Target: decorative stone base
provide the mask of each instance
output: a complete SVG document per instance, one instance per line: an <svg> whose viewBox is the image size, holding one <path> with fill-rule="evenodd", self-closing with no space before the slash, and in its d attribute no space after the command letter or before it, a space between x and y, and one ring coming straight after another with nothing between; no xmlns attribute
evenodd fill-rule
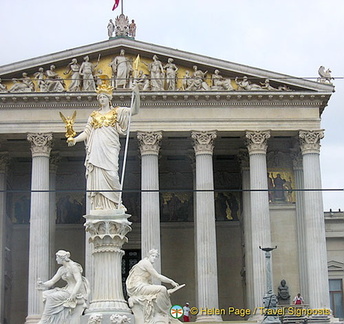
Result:
<svg viewBox="0 0 344 324"><path fill-rule="evenodd" d="M129 313L113 312L94 312L86 314L82 316L81 317L80 324L88 324L89 322L90 317L95 314L100 314L102 317L101 324L111 324L116 323L110 320L111 316L118 314L121 316L125 315L129 319L129 323L131 324L135 324L134 318L133 314Z"/></svg>

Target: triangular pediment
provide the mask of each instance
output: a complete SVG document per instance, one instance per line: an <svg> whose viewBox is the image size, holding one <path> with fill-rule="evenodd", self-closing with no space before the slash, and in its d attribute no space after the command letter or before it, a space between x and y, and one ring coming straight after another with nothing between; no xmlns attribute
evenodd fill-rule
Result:
<svg viewBox="0 0 344 324"><path fill-rule="evenodd" d="M163 88L159 91L168 91L167 66L169 59L173 59L174 69L178 69L175 87L174 91L212 91L245 92L249 91L260 92L319 92L330 93L334 90L332 85L303 79L256 68L174 49L142 42L126 38L119 38L110 40L59 52L10 64L0 67L0 77L7 90L13 88L13 79L17 79L17 83L23 82L23 73L33 81L32 91L40 93L39 82L39 71L43 72L42 78L47 78L46 74L50 69L51 65L55 66L55 72L63 81L63 88L52 90L58 92L69 91L73 77L70 69L72 60L75 59L80 67L87 56L93 65L94 75L98 74L102 78L114 78L115 76L110 65L114 58L120 55L121 50L125 50L125 55L132 67L138 54L140 58L135 77L140 71L150 82L144 90L151 91L157 91L152 85L153 80L151 76L150 65L153 61L153 57L157 56L165 72ZM187 84L186 74L192 78L196 72L204 76L204 84L197 88ZM134 78L132 71L130 78ZM26 92L25 91L12 91L15 92Z"/></svg>
<svg viewBox="0 0 344 324"><path fill-rule="evenodd" d="M344 263L332 260L328 262L328 270L331 271L344 271Z"/></svg>

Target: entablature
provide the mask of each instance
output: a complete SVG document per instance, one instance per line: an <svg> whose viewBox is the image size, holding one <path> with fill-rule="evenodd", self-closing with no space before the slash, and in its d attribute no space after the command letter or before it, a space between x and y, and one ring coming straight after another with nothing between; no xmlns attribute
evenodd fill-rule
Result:
<svg viewBox="0 0 344 324"><path fill-rule="evenodd" d="M200 107L266 107L318 107L321 113L326 106L332 93L324 92L266 92L248 91L242 92L238 91L234 92L221 91L184 92L177 91L169 92L141 92L141 106L152 108L177 107L181 108ZM43 93L0 93L0 110L5 109L48 109L59 108L92 108L97 107L96 94L92 92L83 92ZM130 106L131 91L117 92L114 96L113 103L120 106Z"/></svg>

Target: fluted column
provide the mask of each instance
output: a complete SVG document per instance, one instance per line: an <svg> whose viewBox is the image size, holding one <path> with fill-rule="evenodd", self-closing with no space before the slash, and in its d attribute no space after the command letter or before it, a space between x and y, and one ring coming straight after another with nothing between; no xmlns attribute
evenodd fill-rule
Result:
<svg viewBox="0 0 344 324"><path fill-rule="evenodd" d="M36 288L36 283L39 278L44 281L48 280L49 276L49 194L49 159L53 138L51 133L37 133L33 134L28 134L27 139L31 143L32 161L31 188L30 233L29 262L28 311L28 315L26 319L26 323L38 323L42 309L42 304L41 293Z"/></svg>
<svg viewBox="0 0 344 324"><path fill-rule="evenodd" d="M264 296L266 292L266 270L264 254L260 251L259 246L264 247L271 247L271 236L269 208L267 172L266 154L267 148L267 141L270 137L270 131L247 131L246 136L250 162L250 180L251 226L251 236L253 276L253 303L252 307L257 307L262 306Z"/></svg>
<svg viewBox="0 0 344 324"><path fill-rule="evenodd" d="M250 195L250 179L249 158L247 150L241 150L238 157L240 162L241 167L242 181L242 187L243 191L242 196L243 204L242 208L244 227L245 256L245 270L246 292L246 307L249 309L253 309L253 275L252 252L252 229L251 218Z"/></svg>
<svg viewBox="0 0 344 324"><path fill-rule="evenodd" d="M85 236L85 275L88 280L89 280L91 287L94 287L94 268L95 268L93 255L94 249L93 244L89 244L91 236L90 233L86 231ZM85 197L86 205L86 215L90 215L91 206L90 199L88 195L86 193ZM89 297L91 301L92 299L92 288Z"/></svg>
<svg viewBox="0 0 344 324"><path fill-rule="evenodd" d="M159 177L158 158L162 136L162 132L138 132L137 137L139 141L139 145L141 154L141 190L154 190L154 192L142 192L141 197L141 242L142 256L147 256L150 249L156 249L160 251L160 218L159 187ZM155 269L160 273L161 271L161 263L159 258L154 264Z"/></svg>
<svg viewBox="0 0 344 324"><path fill-rule="evenodd" d="M299 132L300 145L303 158L304 190L304 216L305 230L306 246L308 289L308 293L310 308L314 309L321 308L329 308L329 293L326 244L324 216L322 196L321 187L322 189L320 165L320 141L324 136L323 130L307 130Z"/></svg>
<svg viewBox="0 0 344 324"><path fill-rule="evenodd" d="M7 153L0 153L0 214L0 323L4 323L5 307L5 268L6 238L6 192L5 194L6 187L7 169L9 158Z"/></svg>
<svg viewBox="0 0 344 324"><path fill-rule="evenodd" d="M194 141L194 148L196 159L196 190L201 190L196 192L196 203L197 201L195 220L195 237L196 259L196 275L197 285L196 289L197 305L200 311L197 317L197 322L208 321L222 321L221 317L217 315L206 315L201 309L218 308L218 285L217 262L216 236L215 219L214 193L213 156L214 140L216 137L216 131L202 132L195 132L191 133Z"/></svg>
<svg viewBox="0 0 344 324"><path fill-rule="evenodd" d="M301 191L304 187L303 180L302 155L299 146L295 147L297 148L292 149L291 156L292 156L293 168L295 180L295 189L299 189L295 191L296 201L296 217L297 235L298 257L300 288L300 293L307 302L309 300L308 291L308 276L306 250L306 244L305 229L306 225L303 211L304 211L303 192Z"/></svg>
<svg viewBox="0 0 344 324"><path fill-rule="evenodd" d="M55 272L56 261L55 260L55 254L57 250L55 247L55 243L56 221L56 177L57 173L58 165L60 161L60 156L56 153L51 155L50 159L49 172L50 170L49 177L49 189L50 187L49 200L50 204L49 205L50 212L49 229L50 253L50 262L49 266L50 276L52 276Z"/></svg>

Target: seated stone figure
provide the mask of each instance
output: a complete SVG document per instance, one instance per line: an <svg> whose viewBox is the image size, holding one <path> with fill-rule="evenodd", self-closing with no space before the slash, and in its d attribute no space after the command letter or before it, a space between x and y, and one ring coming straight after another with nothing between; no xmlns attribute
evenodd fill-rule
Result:
<svg viewBox="0 0 344 324"><path fill-rule="evenodd" d="M89 284L86 278L82 276L82 267L77 263L70 259L70 253L63 250L61 250L56 253L56 259L57 263L62 265L57 271L53 278L45 282L38 281L37 285L40 290L49 289L43 292L44 310L39 324L59 324L63 323L76 324L80 324L80 317L87 306L87 301L89 293ZM66 286L62 288L58 288L50 289L53 285L59 281L61 279L67 282Z"/></svg>
<svg viewBox="0 0 344 324"><path fill-rule="evenodd" d="M280 305L289 305L290 303L290 298L289 289L287 285L286 286L286 281L283 279L282 278L280 286L278 288L278 301Z"/></svg>
<svg viewBox="0 0 344 324"><path fill-rule="evenodd" d="M158 251L153 249L149 251L149 255L132 267L126 282L127 290L129 297L128 303L134 314L135 320L135 324L150 324L159 323L163 324L174 323L181 323L177 320L172 318L169 313L171 307L170 294L180 287L179 284L168 278L160 274L153 268L153 264L159 255ZM165 286L152 284L152 279L157 279L164 283L170 283L175 289L168 290Z"/></svg>

